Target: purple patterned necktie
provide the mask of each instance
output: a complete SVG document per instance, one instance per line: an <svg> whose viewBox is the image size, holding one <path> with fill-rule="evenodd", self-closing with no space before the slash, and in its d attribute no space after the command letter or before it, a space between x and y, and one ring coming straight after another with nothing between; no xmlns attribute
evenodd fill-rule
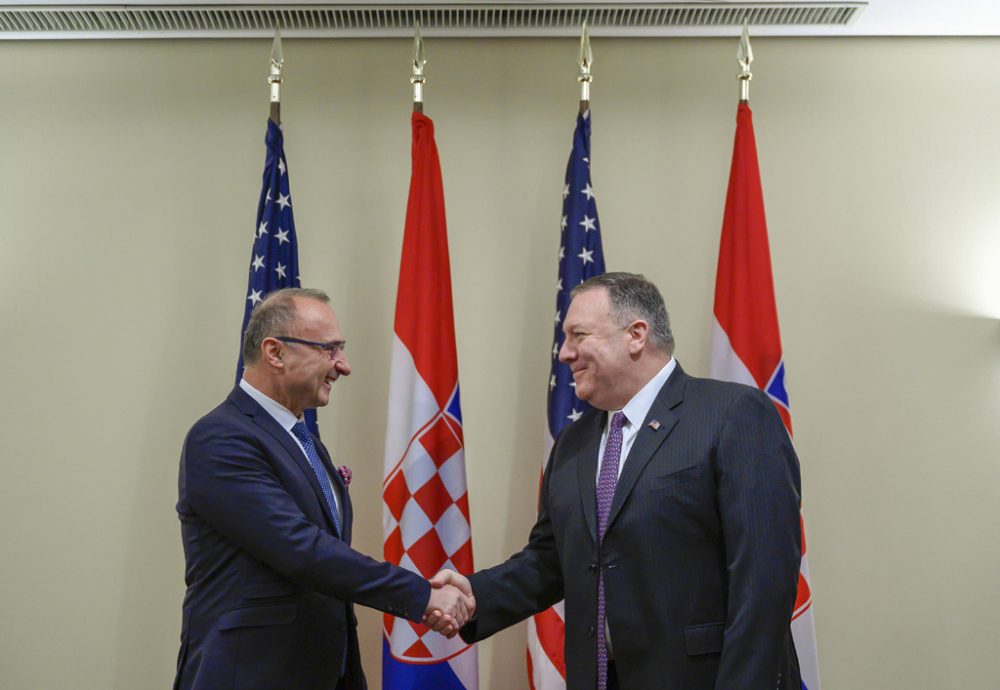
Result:
<svg viewBox="0 0 1000 690"><path fill-rule="evenodd" d="M596 489L598 545L602 542L605 533L618 475L623 439L623 427L626 421L625 415L619 411L613 415L604 451ZM596 634L597 638L597 690L607 690L607 675L608 653L606 637L606 616L605 593L603 574L603 563L599 563L598 601Z"/></svg>

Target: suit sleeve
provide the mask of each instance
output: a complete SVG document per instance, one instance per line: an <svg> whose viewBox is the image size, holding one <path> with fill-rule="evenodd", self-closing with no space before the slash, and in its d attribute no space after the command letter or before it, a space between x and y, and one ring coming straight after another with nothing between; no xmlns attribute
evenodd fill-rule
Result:
<svg viewBox="0 0 1000 690"><path fill-rule="evenodd" d="M800 488L799 465L789 437L771 401L760 391L749 390L731 402L721 436L717 455L718 495L729 578L728 615L716 687L720 690L735 688L772 688L777 686L780 670L787 654L789 627L795 600L801 555Z"/></svg>
<svg viewBox="0 0 1000 690"><path fill-rule="evenodd" d="M530 533L527 545L504 563L471 575L470 580L476 601L476 615L474 620L461 629L460 635L467 642L475 642L489 637L499 631L517 623L531 615L545 610L563 598L563 585L560 565L548 507L553 460L556 452L554 447L543 476L537 520Z"/></svg>
<svg viewBox="0 0 1000 690"><path fill-rule="evenodd" d="M377 561L352 549L344 542L310 521L276 475L263 448L245 430L217 425L195 425L185 442L181 465L182 495L186 496L191 511L236 545L292 581L326 595L360 604L415 621L421 618L430 595L430 585L421 577L388 563Z"/></svg>

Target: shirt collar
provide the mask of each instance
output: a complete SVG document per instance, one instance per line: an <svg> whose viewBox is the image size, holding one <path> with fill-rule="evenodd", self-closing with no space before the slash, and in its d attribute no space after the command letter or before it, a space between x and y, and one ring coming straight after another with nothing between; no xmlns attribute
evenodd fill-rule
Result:
<svg viewBox="0 0 1000 690"><path fill-rule="evenodd" d="M240 388L243 390L264 408L278 423L285 431L290 431L299 420L292 412L248 383L245 379L241 379L239 383Z"/></svg>
<svg viewBox="0 0 1000 690"><path fill-rule="evenodd" d="M635 427L641 424L647 415L660 390L676 367L676 361L672 357L662 369L637 393L633 397L622 409L630 427ZM608 417L609 423L614 412L610 412Z"/></svg>

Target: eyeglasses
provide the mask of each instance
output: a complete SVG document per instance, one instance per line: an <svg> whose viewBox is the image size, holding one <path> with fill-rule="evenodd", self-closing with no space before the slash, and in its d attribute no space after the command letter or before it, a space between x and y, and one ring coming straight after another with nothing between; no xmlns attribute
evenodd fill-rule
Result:
<svg viewBox="0 0 1000 690"><path fill-rule="evenodd" d="M346 350L346 340L336 340L328 342L319 342L284 336L275 336L276 339L282 342L289 343L306 345L320 350L326 353L330 359L335 359Z"/></svg>

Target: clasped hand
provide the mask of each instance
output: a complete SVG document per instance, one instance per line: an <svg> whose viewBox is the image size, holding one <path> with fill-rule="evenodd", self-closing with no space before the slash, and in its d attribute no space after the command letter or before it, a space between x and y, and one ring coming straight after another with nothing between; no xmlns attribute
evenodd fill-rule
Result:
<svg viewBox="0 0 1000 690"><path fill-rule="evenodd" d="M469 580L464 576L454 571L445 569L428 581L432 586L431 595L421 622L450 639L475 615L475 600Z"/></svg>

